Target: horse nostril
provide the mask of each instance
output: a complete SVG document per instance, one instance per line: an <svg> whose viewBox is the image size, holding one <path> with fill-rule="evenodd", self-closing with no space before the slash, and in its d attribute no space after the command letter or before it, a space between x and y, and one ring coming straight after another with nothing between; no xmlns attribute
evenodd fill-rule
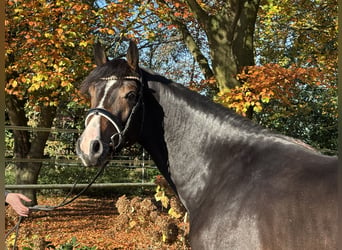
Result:
<svg viewBox="0 0 342 250"><path fill-rule="evenodd" d="M100 146L98 141L95 141L92 146L92 150L93 152L97 152L99 150Z"/></svg>
<svg viewBox="0 0 342 250"><path fill-rule="evenodd" d="M98 140L93 140L91 143L91 150L93 154L101 154L102 152L102 143Z"/></svg>

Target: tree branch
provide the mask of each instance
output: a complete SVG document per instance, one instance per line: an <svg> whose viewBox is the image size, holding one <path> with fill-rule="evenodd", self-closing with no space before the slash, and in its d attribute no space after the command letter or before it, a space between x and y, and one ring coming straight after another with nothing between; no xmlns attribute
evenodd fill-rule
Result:
<svg viewBox="0 0 342 250"><path fill-rule="evenodd" d="M210 20L210 18L206 11L205 12L197 2L196 0L188 0L186 1L185 1L191 10L194 14L197 21L203 25L205 25L205 22L206 24L209 18Z"/></svg>
<svg viewBox="0 0 342 250"><path fill-rule="evenodd" d="M201 71L206 79L209 79L215 76L213 72L209 66L209 63L207 59L203 54L197 44L195 40L189 31L185 24L175 19L172 21L177 25L181 32L183 37L184 42L193 56L197 62L201 70Z"/></svg>

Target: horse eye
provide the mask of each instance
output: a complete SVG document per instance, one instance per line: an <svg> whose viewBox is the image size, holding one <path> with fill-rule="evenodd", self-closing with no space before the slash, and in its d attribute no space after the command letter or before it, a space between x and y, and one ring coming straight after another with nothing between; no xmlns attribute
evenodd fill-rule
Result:
<svg viewBox="0 0 342 250"><path fill-rule="evenodd" d="M125 98L130 100L134 100L136 97L136 93L134 92L130 92L126 94Z"/></svg>

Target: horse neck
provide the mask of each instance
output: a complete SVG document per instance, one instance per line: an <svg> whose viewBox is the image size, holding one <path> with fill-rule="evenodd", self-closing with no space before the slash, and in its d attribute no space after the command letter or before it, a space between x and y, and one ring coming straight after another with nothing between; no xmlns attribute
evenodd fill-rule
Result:
<svg viewBox="0 0 342 250"><path fill-rule="evenodd" d="M233 191L236 181L253 172L254 164L250 164L250 160L256 160L260 157L265 157L265 149L272 158L273 153L277 154L279 150L291 151L305 150L300 145L287 138L280 135L275 135L262 129L251 122L193 92L173 83L163 83L151 81L148 86L153 91L147 91L149 97L145 99L146 113L144 127L144 134L141 144L148 150L159 169L174 189L176 189L179 196L188 211L197 211L194 207L198 206L206 199L212 196L212 191L218 188L210 188L210 185L216 185L215 181L225 176L225 180ZM282 157L288 157L284 153ZM289 143L293 146L288 148Z"/></svg>
<svg viewBox="0 0 342 250"><path fill-rule="evenodd" d="M206 155L213 149L210 145L220 144L222 147L221 141L229 140L227 130L227 124L221 124L223 119L218 119L222 115L217 112L226 112L226 110L198 95L189 91L181 86L170 83L166 84L158 82L149 82L149 86L152 92L147 91L147 99L145 96L145 113L144 132L140 142L150 154L161 172L170 184L176 190L185 206L187 200L199 200L201 199L199 190L206 188L202 182L191 185L188 185L208 175L212 164L209 156L206 160ZM185 97L183 91L188 92L189 96ZM220 109L215 113L210 110L213 109ZM230 147L234 147L234 143L231 143ZM230 148L224 147L228 152ZM236 138L238 133L233 133ZM232 124L230 130L234 130ZM221 128L226 126L226 130ZM239 132L242 133L241 126ZM206 108L208 105L213 107ZM238 141L242 140L234 138Z"/></svg>
<svg viewBox="0 0 342 250"><path fill-rule="evenodd" d="M145 107L144 115L145 115L142 133L138 141L149 153L160 171L177 195L177 190L169 172L169 166L168 149L164 137L164 114L163 109L156 100L148 89L145 89L144 105Z"/></svg>

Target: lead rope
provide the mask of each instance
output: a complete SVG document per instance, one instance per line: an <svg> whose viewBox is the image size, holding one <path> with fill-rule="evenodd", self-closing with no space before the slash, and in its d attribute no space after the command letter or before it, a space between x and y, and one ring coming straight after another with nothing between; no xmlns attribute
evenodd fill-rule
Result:
<svg viewBox="0 0 342 250"><path fill-rule="evenodd" d="M85 192L89 189L89 188L96 180L102 173L106 165L107 164L104 164L93 178L90 183L71 199L67 201L72 192L76 187L78 180L74 183L73 187L61 203L55 206L43 205L36 205L32 207L28 207L30 211L52 211L58 208L65 206L69 204L78 198ZM5 236L5 240L7 239L9 235L15 231L15 237L12 249L15 250L17 249L16 244L17 246L17 240L19 235L19 231L20 225L24 218L23 216L19 216L19 219L17 223Z"/></svg>
<svg viewBox="0 0 342 250"><path fill-rule="evenodd" d="M16 246L17 239L19 234L19 227L23 219L23 216L19 216L19 219L17 223L5 236L5 241L9 235L14 231L15 231L16 235L14 241L13 248L12 248L13 250L17 249Z"/></svg>

